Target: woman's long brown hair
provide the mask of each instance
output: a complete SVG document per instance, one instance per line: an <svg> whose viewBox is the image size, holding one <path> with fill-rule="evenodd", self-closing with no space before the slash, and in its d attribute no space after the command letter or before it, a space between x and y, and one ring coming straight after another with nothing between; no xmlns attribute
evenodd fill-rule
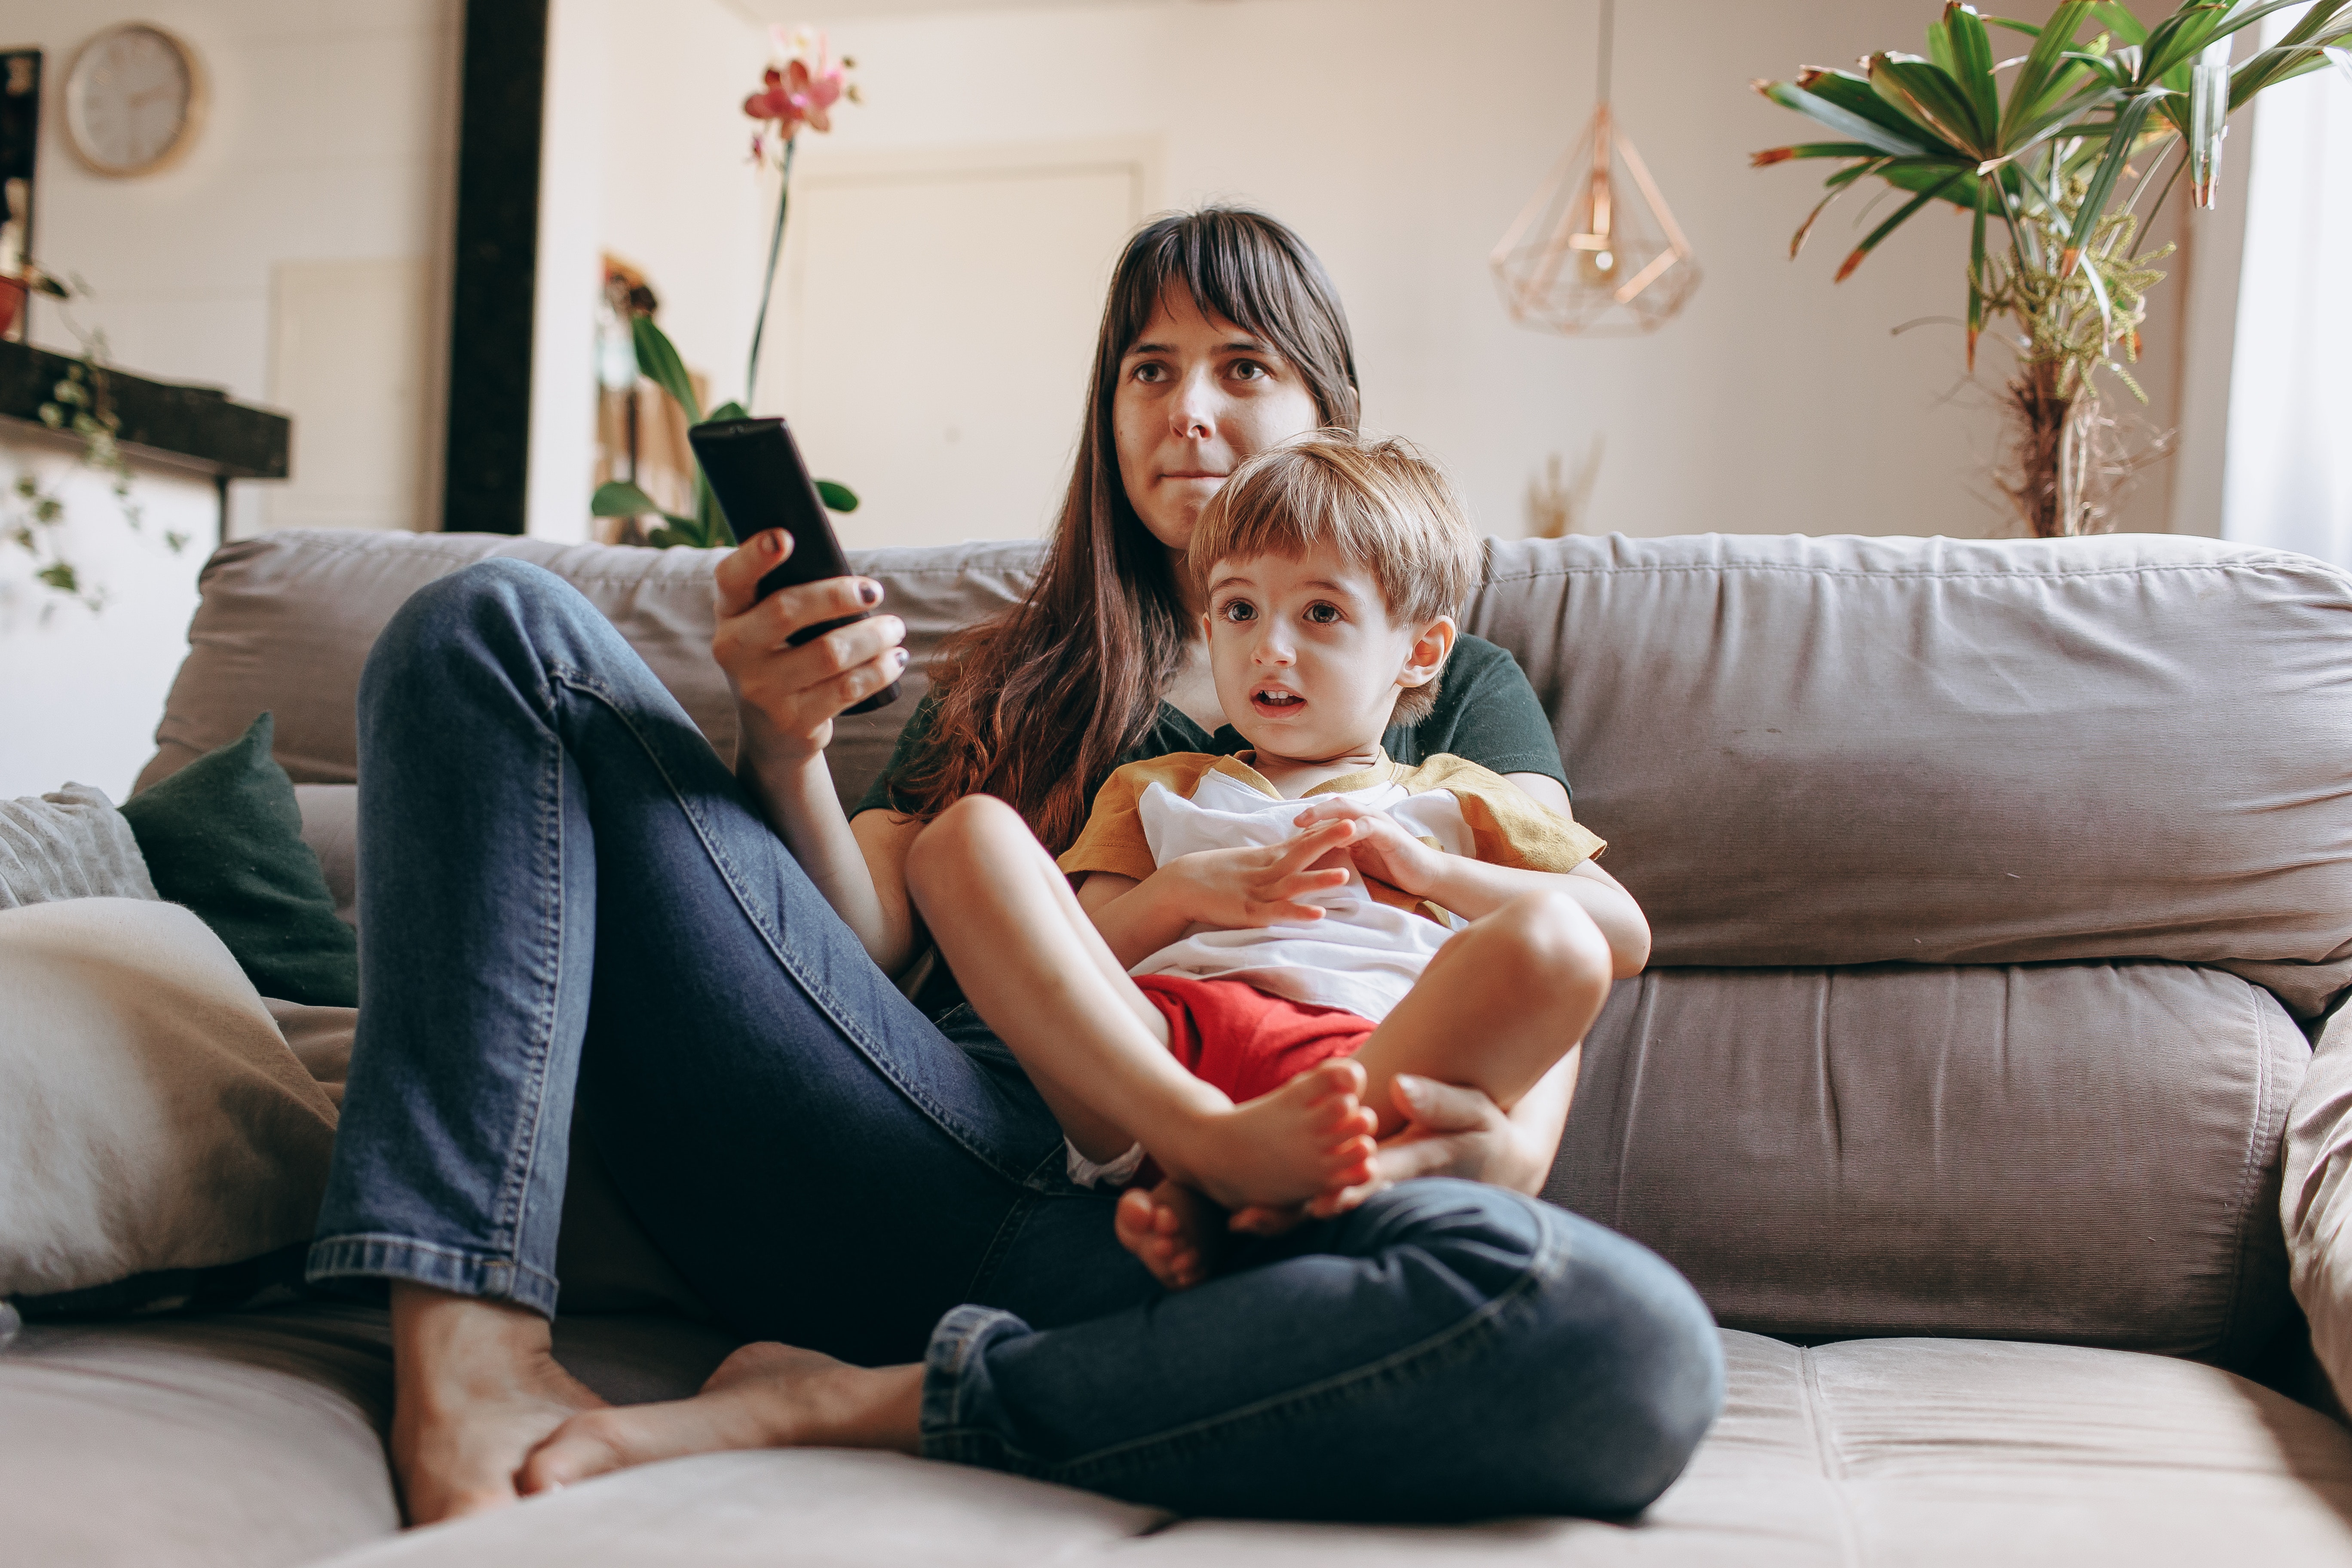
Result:
<svg viewBox="0 0 2352 1568"><path fill-rule="evenodd" d="M1204 315L1221 317L1269 343L1303 378L1324 426L1356 428L1360 416L1350 334L1335 290L1315 255L1283 224L1251 210L1215 206L1156 219L1129 240L1114 274L1101 322L1081 438L1056 531L1039 575L1020 605L950 639L931 667L938 703L929 744L912 770L894 782L898 798L926 821L965 795L987 792L1012 803L1047 847L1057 854L1076 839L1099 782L1150 728L1187 641L1173 559L1133 511L1118 470L1112 412L1121 361L1170 289L1183 288Z"/></svg>

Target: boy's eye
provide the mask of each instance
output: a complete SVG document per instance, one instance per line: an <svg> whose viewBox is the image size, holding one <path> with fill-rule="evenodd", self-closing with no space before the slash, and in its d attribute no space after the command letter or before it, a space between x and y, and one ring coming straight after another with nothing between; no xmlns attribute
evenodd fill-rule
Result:
<svg viewBox="0 0 2352 1568"><path fill-rule="evenodd" d="M1263 364L1252 360L1239 360L1233 363L1232 373L1236 379L1246 380L1265 379L1270 373Z"/></svg>
<svg viewBox="0 0 2352 1568"><path fill-rule="evenodd" d="M1308 606L1306 612L1307 620L1316 624L1333 624L1341 619L1341 613L1337 606L1327 602L1318 602Z"/></svg>
<svg viewBox="0 0 2352 1568"><path fill-rule="evenodd" d="M1244 623L1255 619L1255 607L1246 601L1234 600L1227 602L1220 613L1228 622Z"/></svg>

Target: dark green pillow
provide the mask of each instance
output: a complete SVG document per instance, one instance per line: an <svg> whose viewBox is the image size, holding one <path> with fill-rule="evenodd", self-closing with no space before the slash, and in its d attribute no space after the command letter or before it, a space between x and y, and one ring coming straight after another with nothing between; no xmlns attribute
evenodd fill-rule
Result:
<svg viewBox="0 0 2352 1568"><path fill-rule="evenodd" d="M241 739L201 758L126 801L122 806L160 897L187 906L215 932L264 995L310 1005L358 1005L356 935L335 916L333 900L316 856L300 837L301 815L290 779L272 756L273 716L265 710Z"/></svg>

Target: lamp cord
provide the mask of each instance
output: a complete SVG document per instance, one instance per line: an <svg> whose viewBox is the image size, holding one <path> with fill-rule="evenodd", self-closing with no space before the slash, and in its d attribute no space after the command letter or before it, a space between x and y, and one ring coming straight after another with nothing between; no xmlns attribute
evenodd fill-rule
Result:
<svg viewBox="0 0 2352 1568"><path fill-rule="evenodd" d="M1600 41L1597 89L1597 100L1605 105L1610 100L1612 58L1613 47L1613 18L1614 0L1600 0Z"/></svg>

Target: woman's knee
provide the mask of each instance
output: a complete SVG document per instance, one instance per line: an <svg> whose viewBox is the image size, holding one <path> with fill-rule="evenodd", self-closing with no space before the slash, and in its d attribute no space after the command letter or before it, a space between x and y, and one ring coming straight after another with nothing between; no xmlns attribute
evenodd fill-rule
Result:
<svg viewBox="0 0 2352 1568"><path fill-rule="evenodd" d="M469 664L530 655L552 627L569 627L584 617L601 626L609 626L578 591L558 575L534 564L507 558L494 558L476 563L428 583L411 595L388 623L371 651L362 681L373 685L432 665Z"/></svg>
<svg viewBox="0 0 2352 1568"><path fill-rule="evenodd" d="M1409 1247L1427 1258L1476 1307L1465 1338L1483 1363L1477 1434L1460 1433L1461 1441L1479 1449L1474 1468L1480 1497L1461 1500L1471 1511L1622 1515L1640 1512L1679 1475L1722 1406L1725 1376L1720 1339L1704 1302L1673 1267L1641 1245L1542 1201L1484 1184L1434 1179L1391 1188L1364 1205L1380 1245Z"/></svg>

